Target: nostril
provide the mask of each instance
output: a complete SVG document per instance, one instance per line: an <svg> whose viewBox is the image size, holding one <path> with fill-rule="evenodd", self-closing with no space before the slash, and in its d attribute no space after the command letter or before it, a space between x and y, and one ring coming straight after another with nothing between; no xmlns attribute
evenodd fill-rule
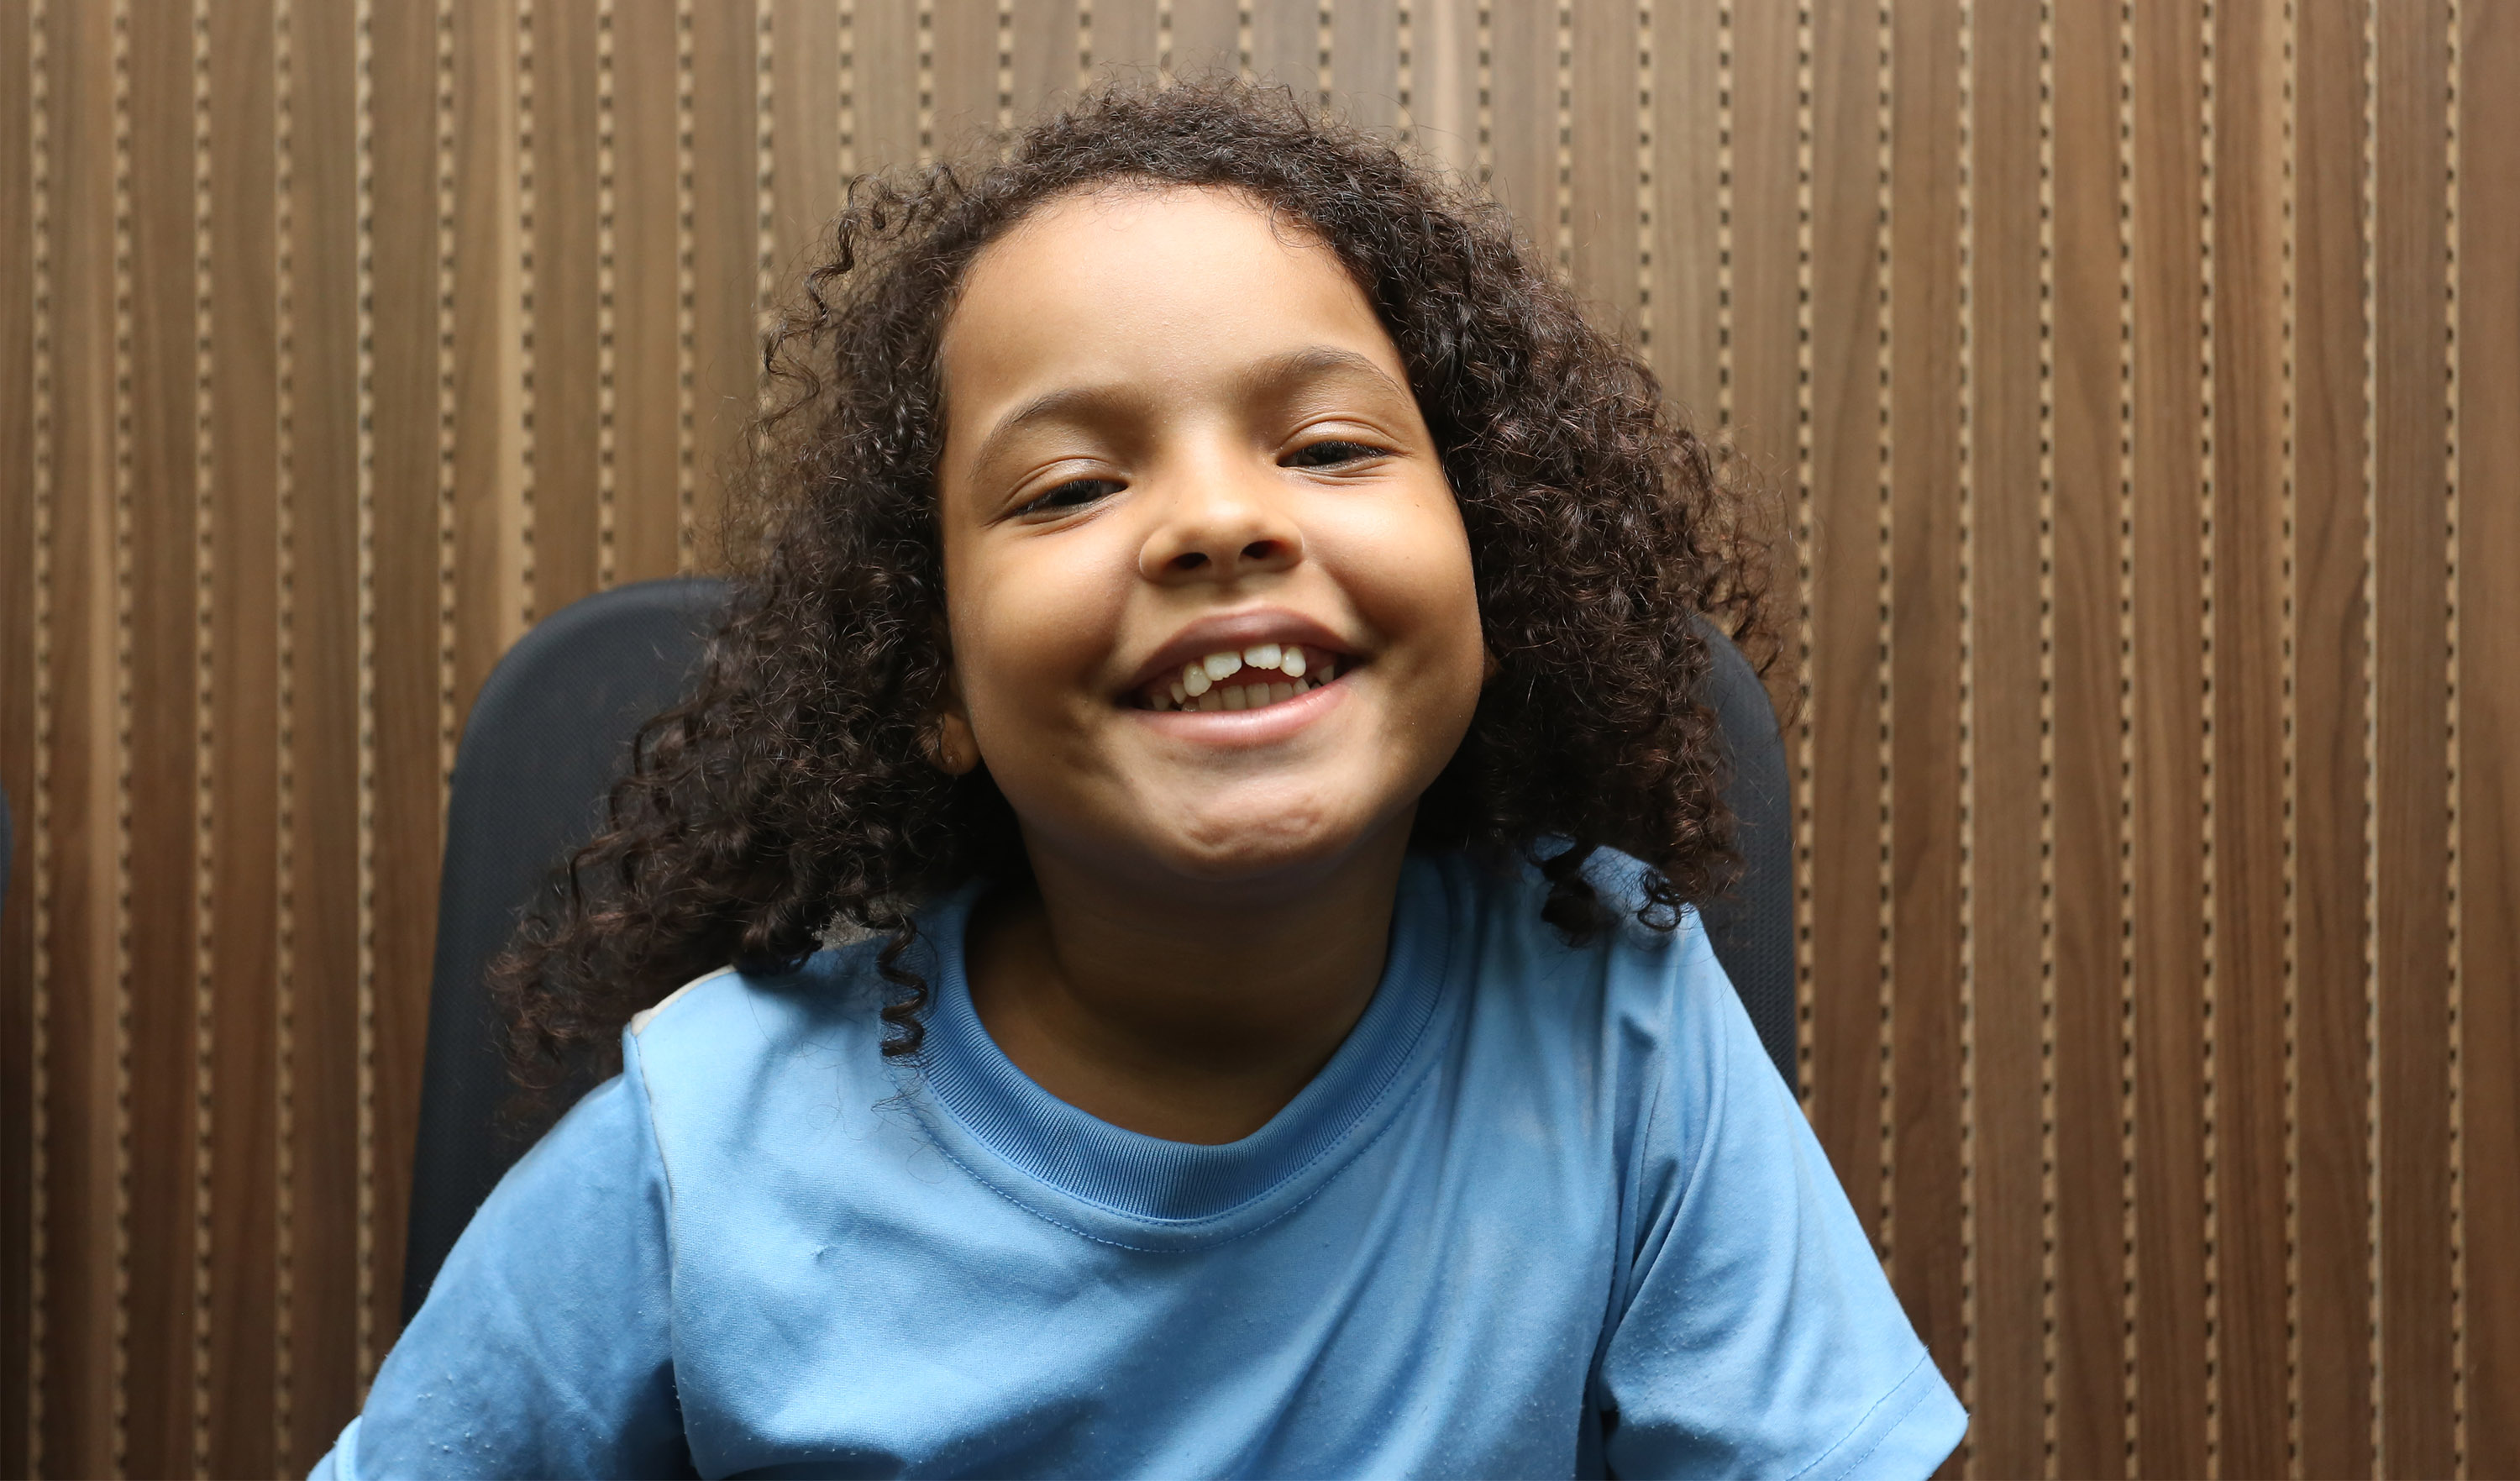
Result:
<svg viewBox="0 0 2520 1481"><path fill-rule="evenodd" d="M1194 569L1206 564L1209 558L1202 552L1188 552L1177 558L1175 562L1179 568L1186 570Z"/></svg>
<svg viewBox="0 0 2520 1481"><path fill-rule="evenodd" d="M1273 541L1254 541L1242 548L1242 559L1255 561L1267 559L1276 554L1277 548Z"/></svg>

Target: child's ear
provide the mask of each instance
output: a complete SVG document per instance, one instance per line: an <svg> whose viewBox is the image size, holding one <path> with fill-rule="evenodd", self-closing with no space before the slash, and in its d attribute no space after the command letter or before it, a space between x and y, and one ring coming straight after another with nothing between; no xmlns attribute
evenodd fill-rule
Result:
<svg viewBox="0 0 2520 1481"><path fill-rule="evenodd" d="M950 776L959 778L975 769L980 757L969 722L957 697L937 717L927 739L927 747L930 761Z"/></svg>
<svg viewBox="0 0 2520 1481"><path fill-rule="evenodd" d="M980 755L967 709L960 693L959 677L949 666L939 710L924 740L930 762L950 776L958 778L967 775L978 765Z"/></svg>
<svg viewBox="0 0 2520 1481"><path fill-rule="evenodd" d="M1483 667L1482 672L1482 686L1494 680L1501 671L1502 665L1492 649L1483 644L1482 649Z"/></svg>

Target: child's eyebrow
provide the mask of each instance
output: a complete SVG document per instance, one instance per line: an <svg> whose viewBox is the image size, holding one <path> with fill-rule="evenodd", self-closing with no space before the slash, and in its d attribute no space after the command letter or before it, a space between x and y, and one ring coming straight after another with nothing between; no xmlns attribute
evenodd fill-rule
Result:
<svg viewBox="0 0 2520 1481"><path fill-rule="evenodd" d="M1412 394L1370 358L1355 351L1331 345L1315 345L1279 353L1256 362L1238 377L1245 395L1282 394L1307 384L1333 379L1368 379L1378 388L1414 405ZM1141 400L1136 388L1103 384L1060 386L1034 398L999 420L979 443L968 467L984 470L1010 439L1029 426L1046 424L1073 424L1093 420L1095 415Z"/></svg>

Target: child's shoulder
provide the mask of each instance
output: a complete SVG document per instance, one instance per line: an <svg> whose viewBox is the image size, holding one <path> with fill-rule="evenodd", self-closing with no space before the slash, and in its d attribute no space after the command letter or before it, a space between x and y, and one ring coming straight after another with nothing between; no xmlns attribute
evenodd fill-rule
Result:
<svg viewBox="0 0 2520 1481"><path fill-rule="evenodd" d="M793 970L774 973L752 972L731 965L701 974L632 1016L623 1033L624 1046L652 1083L659 1074L696 1073L723 1083L742 1082L749 1071L772 1072L801 1057L856 1060L858 1050L879 1051L881 1024L874 1010L880 1002L876 957L881 942L870 939L819 951Z"/></svg>

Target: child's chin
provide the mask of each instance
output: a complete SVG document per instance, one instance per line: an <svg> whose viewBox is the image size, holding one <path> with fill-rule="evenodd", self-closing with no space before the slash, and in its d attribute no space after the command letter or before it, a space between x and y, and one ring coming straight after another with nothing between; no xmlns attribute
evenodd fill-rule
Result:
<svg viewBox="0 0 2520 1481"><path fill-rule="evenodd" d="M1185 883L1229 889L1282 879L1291 882L1334 869L1348 858L1367 837L1376 831L1373 819L1359 810L1282 807L1269 810L1223 809L1182 820L1178 830L1156 843L1152 851Z"/></svg>

